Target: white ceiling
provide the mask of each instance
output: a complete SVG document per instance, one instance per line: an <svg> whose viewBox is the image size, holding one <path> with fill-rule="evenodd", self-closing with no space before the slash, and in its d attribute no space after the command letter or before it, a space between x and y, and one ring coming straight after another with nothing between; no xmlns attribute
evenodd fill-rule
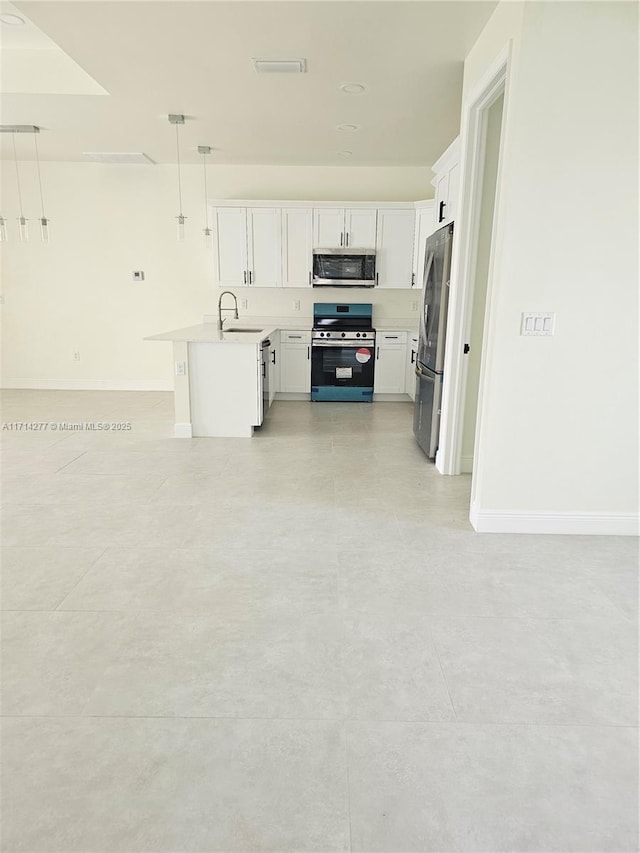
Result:
<svg viewBox="0 0 640 853"><path fill-rule="evenodd" d="M463 60L495 7L497 1L466 0L287 0L167 0L146 2L15 0L13 7L1 2L0 11L12 11L28 19L24 27L0 26L2 45L2 123L40 125L39 150L42 160L82 161L82 151L144 152L156 163L176 162L175 128L166 120L169 113L183 113L188 119L179 132L182 161L199 163L198 144L215 148L208 162L230 164L346 165L402 166L431 165L458 133ZM306 58L308 73L293 75L257 75L251 62L253 58ZM33 139L16 137L19 158L32 158ZM346 95L339 88L341 83L354 81L366 85L361 95ZM13 157L10 134L2 134L2 157ZM354 133L336 129L342 123L359 125Z"/></svg>

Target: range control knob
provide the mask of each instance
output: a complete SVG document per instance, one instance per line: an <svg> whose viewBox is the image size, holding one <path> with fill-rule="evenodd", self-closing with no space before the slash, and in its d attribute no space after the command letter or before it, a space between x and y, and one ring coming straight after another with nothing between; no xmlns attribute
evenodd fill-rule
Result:
<svg viewBox="0 0 640 853"><path fill-rule="evenodd" d="M326 334L326 337L330 337L331 335L330 331L329 333L328 331Z"/></svg>
<svg viewBox="0 0 640 853"><path fill-rule="evenodd" d="M347 335L343 332L342 335L343 338Z"/></svg>
<svg viewBox="0 0 640 853"><path fill-rule="evenodd" d="M359 333L356 333L356 337L359 338L361 337L361 333L357 332Z"/></svg>

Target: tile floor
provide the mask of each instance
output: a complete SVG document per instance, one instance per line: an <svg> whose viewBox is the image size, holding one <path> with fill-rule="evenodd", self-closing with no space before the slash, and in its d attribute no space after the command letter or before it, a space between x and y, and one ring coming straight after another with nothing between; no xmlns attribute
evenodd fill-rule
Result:
<svg viewBox="0 0 640 853"><path fill-rule="evenodd" d="M132 423L130 432L3 431L3 574L3 852L154 853L185 851L387 851L619 852L637 850L637 542L627 538L476 535L467 523L469 477L441 478L412 441L410 404L276 403L255 439L172 439L172 395L160 393L4 392L2 421Z"/></svg>

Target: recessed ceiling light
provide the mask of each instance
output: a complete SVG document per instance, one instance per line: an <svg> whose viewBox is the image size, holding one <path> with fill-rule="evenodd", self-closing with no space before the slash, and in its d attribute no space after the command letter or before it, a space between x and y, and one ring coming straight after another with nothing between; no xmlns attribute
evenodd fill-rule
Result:
<svg viewBox="0 0 640 853"><path fill-rule="evenodd" d="M356 82L349 82L347 83L340 84L339 88L343 93L356 95L364 92L365 88L364 84Z"/></svg>
<svg viewBox="0 0 640 853"><path fill-rule="evenodd" d="M353 152L351 151L346 150L342 150L337 152L339 156L347 158L348 157L352 156Z"/></svg>
<svg viewBox="0 0 640 853"><path fill-rule="evenodd" d="M0 22L7 25L12 26L20 26L25 24L25 19L17 15L9 13L0 14Z"/></svg>
<svg viewBox="0 0 640 853"><path fill-rule="evenodd" d="M361 126L354 124L350 124L342 124L338 125L336 129L340 131L347 132L354 132L359 130Z"/></svg>
<svg viewBox="0 0 640 853"><path fill-rule="evenodd" d="M254 58L252 61L256 72L261 73L306 73L306 59L274 60L258 59Z"/></svg>

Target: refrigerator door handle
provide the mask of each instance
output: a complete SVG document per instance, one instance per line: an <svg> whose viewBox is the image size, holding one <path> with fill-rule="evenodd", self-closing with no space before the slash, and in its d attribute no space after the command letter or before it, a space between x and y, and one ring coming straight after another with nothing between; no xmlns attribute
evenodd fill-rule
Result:
<svg viewBox="0 0 640 853"><path fill-rule="evenodd" d="M424 296L425 300L428 293L426 285L434 262L435 254L432 249L426 261L424 277ZM427 333L428 311L429 307L426 302L423 307L421 318L422 335L422 339L426 344L427 338Z"/></svg>

